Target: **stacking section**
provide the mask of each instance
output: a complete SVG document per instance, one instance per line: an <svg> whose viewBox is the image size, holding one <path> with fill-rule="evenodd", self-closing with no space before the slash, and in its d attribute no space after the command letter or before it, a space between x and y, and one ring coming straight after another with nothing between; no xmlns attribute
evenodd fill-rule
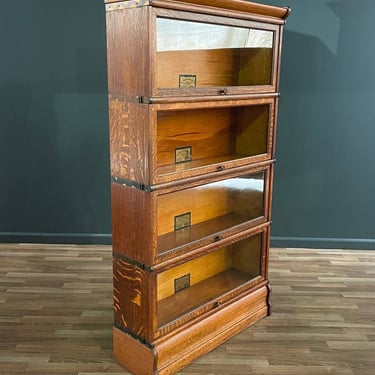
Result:
<svg viewBox="0 0 375 375"><path fill-rule="evenodd" d="M268 266L279 77L282 31L289 9L236 0L133 0L126 1L106 0L112 212L114 315L114 353L119 363L135 375L173 374L234 335L270 314L270 289L268 277Z"/></svg>

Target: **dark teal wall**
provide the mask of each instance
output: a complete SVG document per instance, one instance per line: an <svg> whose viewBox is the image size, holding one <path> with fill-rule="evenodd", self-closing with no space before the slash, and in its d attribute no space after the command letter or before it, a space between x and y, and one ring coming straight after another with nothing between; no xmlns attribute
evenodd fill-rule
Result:
<svg viewBox="0 0 375 375"><path fill-rule="evenodd" d="M0 1L0 42L3 50L0 65L0 241L110 242L109 169L104 5L101 0L34 0L17 2L17 8L9 1ZM285 29L281 85L281 95L274 197L273 226L273 245L296 246L375 248L375 235L373 215L375 180L373 169L375 130L375 58L373 17L375 4L374 0L269 0L268 4L292 6L293 10Z"/></svg>
<svg viewBox="0 0 375 375"><path fill-rule="evenodd" d="M1 1L0 22L0 43L2 51L0 65L0 241L32 241L73 242L108 241L111 230L109 200L109 167L104 6L102 0L78 0L74 1L46 0L24 0L15 4L10 1Z"/></svg>
<svg viewBox="0 0 375 375"><path fill-rule="evenodd" d="M276 174L274 196L273 244L285 246L315 246L340 247L375 248L374 205L375 178L374 167L375 123L375 32L373 20L375 5L374 0L274 0L266 3L292 6L293 10L286 25L281 82L281 99L278 135Z"/></svg>

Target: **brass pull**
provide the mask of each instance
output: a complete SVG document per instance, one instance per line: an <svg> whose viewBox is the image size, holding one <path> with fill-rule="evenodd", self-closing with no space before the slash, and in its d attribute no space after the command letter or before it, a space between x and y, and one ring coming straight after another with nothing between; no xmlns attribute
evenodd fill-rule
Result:
<svg viewBox="0 0 375 375"><path fill-rule="evenodd" d="M222 236L218 235L216 237L215 235L214 241L217 242L222 240Z"/></svg>
<svg viewBox="0 0 375 375"><path fill-rule="evenodd" d="M216 308L220 306L221 304L220 300L219 302L218 300L216 303L215 301L214 307Z"/></svg>
<svg viewBox="0 0 375 375"><path fill-rule="evenodd" d="M223 171L225 168L226 167L222 165L218 167L217 170L219 171Z"/></svg>
<svg viewBox="0 0 375 375"><path fill-rule="evenodd" d="M227 95L228 93L228 89L226 88L222 88L224 89L220 89L220 91L219 91L221 95Z"/></svg>

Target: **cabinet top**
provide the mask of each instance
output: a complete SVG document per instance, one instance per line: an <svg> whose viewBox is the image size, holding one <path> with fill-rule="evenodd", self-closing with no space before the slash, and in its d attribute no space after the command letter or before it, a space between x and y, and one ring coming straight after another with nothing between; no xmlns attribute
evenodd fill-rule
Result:
<svg viewBox="0 0 375 375"><path fill-rule="evenodd" d="M182 3L221 9L244 12L264 16L272 17L285 20L288 16L290 12L290 7L279 7L246 1L247 0L182 0L184 1L176 0L104 0L105 4L117 3L120 8L128 8L144 6L150 6L161 7L174 8L173 4L177 5Z"/></svg>

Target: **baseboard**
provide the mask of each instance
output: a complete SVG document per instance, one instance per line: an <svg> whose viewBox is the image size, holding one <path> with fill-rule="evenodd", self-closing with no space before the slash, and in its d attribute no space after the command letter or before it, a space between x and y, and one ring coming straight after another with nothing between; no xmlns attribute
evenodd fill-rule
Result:
<svg viewBox="0 0 375 375"><path fill-rule="evenodd" d="M112 245L112 238L111 234L99 234L77 233L40 233L18 232L0 232L0 243L45 243L68 244L85 244ZM330 238L308 237L283 237L273 236L271 239L271 247L316 248L339 249L370 250L375 250L375 239L345 238Z"/></svg>
<svg viewBox="0 0 375 375"><path fill-rule="evenodd" d="M40 233L18 232L0 232L0 243L39 243L62 244L83 244L110 245L112 242L112 238L111 234L100 234L78 233Z"/></svg>
<svg viewBox="0 0 375 375"><path fill-rule="evenodd" d="M375 250L375 239L347 238L330 238L308 237L271 237L271 247L278 247L301 248L315 248L338 249L368 250Z"/></svg>

